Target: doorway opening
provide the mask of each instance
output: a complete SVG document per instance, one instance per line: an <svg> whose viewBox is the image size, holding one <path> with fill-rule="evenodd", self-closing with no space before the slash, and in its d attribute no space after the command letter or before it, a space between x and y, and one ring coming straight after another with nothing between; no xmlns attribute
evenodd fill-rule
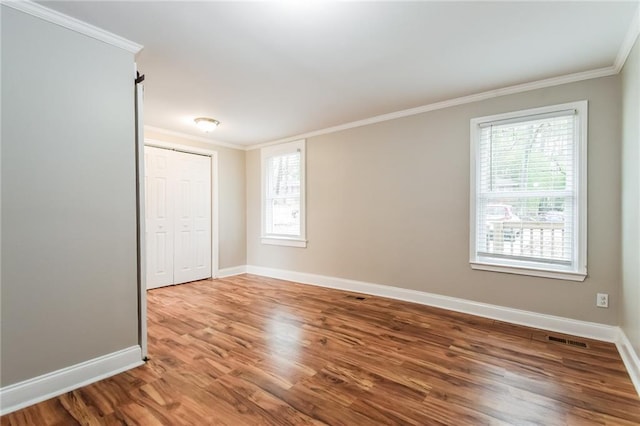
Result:
<svg viewBox="0 0 640 426"><path fill-rule="evenodd" d="M140 306L139 314L140 328L139 338L143 359L147 359L147 290L161 286L217 277L219 268L218 261L218 210L218 151L198 148L156 140L145 139L138 161L139 179L139 256L140 278L139 292ZM154 155L157 163L165 162L164 166L175 165L175 170L166 172L156 167L163 164L152 164ZM155 176L158 186L148 185L149 171ZM177 208L169 205L163 197L172 197ZM178 247L178 254L168 251L172 245ZM168 209L179 211L176 216ZM196 198L192 196L199 193L201 197ZM204 176L208 177L208 182L204 182Z"/></svg>

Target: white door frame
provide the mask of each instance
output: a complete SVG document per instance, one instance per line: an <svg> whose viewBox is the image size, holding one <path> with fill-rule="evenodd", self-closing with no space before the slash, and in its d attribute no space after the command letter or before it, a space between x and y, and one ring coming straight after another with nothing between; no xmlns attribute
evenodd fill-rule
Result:
<svg viewBox="0 0 640 426"><path fill-rule="evenodd" d="M219 214L218 201L219 197L218 176L218 152L213 150L197 148L184 145L145 138L143 144L139 144L138 167L138 183L140 194L138 201L139 215L139 254L141 273L141 282L139 286L140 312L141 338L143 360L147 358L147 304L146 281L146 232L144 182L144 146L150 146L183 152L208 156L211 160L211 252L212 259L211 266L212 278L217 278L219 274L219 258L218 254L219 244Z"/></svg>
<svg viewBox="0 0 640 426"><path fill-rule="evenodd" d="M144 87L142 83L144 80L144 76L140 77L137 71L137 64L134 64L135 92L135 126L136 132L135 143L137 164L136 165L137 221L137 258L138 266L137 270L138 303L138 338L141 351L142 360L147 361L147 310L146 287L146 251L145 228L145 183L144 178L145 174L144 165L144 127L142 122L143 116L143 109Z"/></svg>

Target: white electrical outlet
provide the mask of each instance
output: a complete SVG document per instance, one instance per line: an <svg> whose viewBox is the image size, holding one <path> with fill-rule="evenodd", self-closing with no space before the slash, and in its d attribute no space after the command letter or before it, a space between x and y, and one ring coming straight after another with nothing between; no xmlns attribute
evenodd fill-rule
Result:
<svg viewBox="0 0 640 426"><path fill-rule="evenodd" d="M598 293L597 295L596 306L599 307L604 308L608 308L609 304L608 299L608 294L604 293Z"/></svg>

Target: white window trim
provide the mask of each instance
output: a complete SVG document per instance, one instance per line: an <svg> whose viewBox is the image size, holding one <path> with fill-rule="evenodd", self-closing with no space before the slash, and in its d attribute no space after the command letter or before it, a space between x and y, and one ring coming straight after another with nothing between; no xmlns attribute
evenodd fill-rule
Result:
<svg viewBox="0 0 640 426"><path fill-rule="evenodd" d="M472 269L532 276L574 281L584 281L587 275L587 178L588 100L580 101L495 115L475 118L470 121L470 135L471 139L470 160L470 265ZM546 268L541 264L530 262L504 261L499 263L494 259L484 259L476 254L476 201L478 188L476 184L479 180L479 165L478 146L480 138L480 129L483 124L500 120L506 120L551 113L574 108L578 118L576 128L578 141L574 146L574 151L577 176L577 187L576 191L578 198L577 211L574 218L578 232L574 236L574 269L552 268Z"/></svg>
<svg viewBox="0 0 640 426"><path fill-rule="evenodd" d="M306 235L306 149L305 151L306 140L303 139L295 141L266 147L261 149L261 240L262 244L306 248L307 244ZM266 160L275 155L279 155L292 152L293 151L300 150L301 157L300 160L301 164L300 177L300 236L286 236L274 234L268 234L266 231L266 210L265 206L266 196Z"/></svg>

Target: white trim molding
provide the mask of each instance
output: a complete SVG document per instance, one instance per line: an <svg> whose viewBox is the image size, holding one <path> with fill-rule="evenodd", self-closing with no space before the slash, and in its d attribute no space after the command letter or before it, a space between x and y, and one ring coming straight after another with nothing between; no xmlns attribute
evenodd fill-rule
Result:
<svg viewBox="0 0 640 426"><path fill-rule="evenodd" d="M135 54L142 50L143 46L139 44L80 20L51 9L29 0L2 0L2 4L25 13L76 32L125 50Z"/></svg>
<svg viewBox="0 0 640 426"><path fill-rule="evenodd" d="M576 281L584 281L587 275L587 178L588 100L566 103L475 118L470 119L470 194L469 261L472 269ZM490 162L485 164L483 158L493 157L483 141L491 140L491 125L516 125L546 118L551 119L555 117L571 117L572 134L570 155L564 157L572 163L569 184L562 190L539 190L535 191L495 190L483 184L482 176L486 176L488 172L485 168ZM484 241L486 232L482 227L489 225L480 213L482 206L504 198L520 199L525 196L535 196L541 197L550 196L564 197L570 201L566 201L565 212L569 205L573 215L567 217L575 229L570 242L569 250L571 257L567 265L554 265L550 261L554 259L534 258L526 259L522 256L514 256L500 250L489 250ZM478 243L478 236L483 239Z"/></svg>
<svg viewBox="0 0 640 426"><path fill-rule="evenodd" d="M306 140L303 139L276 146L272 146L261 150L261 243L271 245L287 246L301 248L306 248L307 244L306 233ZM271 168L271 160L285 156L295 155L299 155L299 224L298 233L293 235L286 235L273 232L273 208L269 198L275 199L279 197L273 191L274 189L270 178Z"/></svg>
<svg viewBox="0 0 640 426"><path fill-rule="evenodd" d="M257 266L247 265L247 273L329 288L361 293L431 306L483 317L565 334L609 342L616 342L619 336L618 327L609 325L578 320L478 302L414 290L341 278Z"/></svg>
<svg viewBox="0 0 640 426"><path fill-rule="evenodd" d="M148 125L144 126L145 131L147 131L164 135L178 137L186 140L206 143L238 150L246 151L248 147L244 146L235 144L211 139L204 137L196 136L180 132L162 128Z"/></svg>
<svg viewBox="0 0 640 426"><path fill-rule="evenodd" d="M173 150L201 155L208 156L214 155L217 151L210 149L206 149L194 147L178 143L174 143L145 137L144 142L144 146L151 146L164 149Z"/></svg>
<svg viewBox="0 0 640 426"><path fill-rule="evenodd" d="M271 245L286 246L303 248L307 248L307 240L303 239L293 238L280 237L262 236L261 241L262 244Z"/></svg>
<svg viewBox="0 0 640 426"><path fill-rule="evenodd" d="M381 115L328 128L318 130L266 143L255 144L247 146L246 150L252 150L283 143L337 132L350 129L433 111L508 95L566 84L591 79L615 75L619 72L613 66L565 75L507 87L497 89L461 97L425 105L418 107Z"/></svg>
<svg viewBox="0 0 640 426"><path fill-rule="evenodd" d="M640 1L638 5L632 19L623 42L620 47L614 63L614 68L617 73L621 71L640 33Z"/></svg>
<svg viewBox="0 0 640 426"><path fill-rule="evenodd" d="M632 382L640 397L640 359L626 335L620 327L550 315L484 303L419 291L335 277L258 266L248 265L244 267L236 267L238 272L244 270L246 273L328 288L360 293L415 303L483 317L559 333L593 339L608 342L615 344Z"/></svg>
<svg viewBox="0 0 640 426"><path fill-rule="evenodd" d="M273 141L245 146L247 151L300 139L304 139L391 120L415 115L431 111L513 94L591 79L615 75L620 72L636 40L640 34L640 2L631 21L625 37L619 49L613 65L606 67L553 77L488 91L443 101L372 117L327 128L317 130L277 140Z"/></svg>
<svg viewBox="0 0 640 426"><path fill-rule="evenodd" d="M239 265L241 266L237 266L228 268L219 269L217 278L224 278L233 276L243 274L247 272L247 266L245 265Z"/></svg>
<svg viewBox="0 0 640 426"><path fill-rule="evenodd" d="M631 343L623 330L619 328L618 338L616 341L616 346L620 354L632 382L633 383L638 394L640 397L640 358L634 349Z"/></svg>
<svg viewBox="0 0 640 426"><path fill-rule="evenodd" d="M509 266L498 264L493 264L485 262L478 262L470 261L470 269L522 275L572 281L582 282L586 279L587 273L566 271L555 271L530 267L530 268L519 266Z"/></svg>
<svg viewBox="0 0 640 426"><path fill-rule="evenodd" d="M162 128L150 126L145 126L146 130L196 141L204 142L246 151L258 149L270 146L323 135L420 114L428 112L504 96L514 94L592 79L615 75L620 72L636 40L640 34L640 4L627 31L625 38L620 47L613 65L605 67L514 85L424 105L417 107L393 112L304 133L272 141L262 143L243 145L228 143L190 135Z"/></svg>
<svg viewBox="0 0 640 426"><path fill-rule="evenodd" d="M14 384L0 388L0 415L4 415L17 410L60 395L78 388L82 387L144 364L141 358L141 347L136 345L62 369Z"/></svg>

